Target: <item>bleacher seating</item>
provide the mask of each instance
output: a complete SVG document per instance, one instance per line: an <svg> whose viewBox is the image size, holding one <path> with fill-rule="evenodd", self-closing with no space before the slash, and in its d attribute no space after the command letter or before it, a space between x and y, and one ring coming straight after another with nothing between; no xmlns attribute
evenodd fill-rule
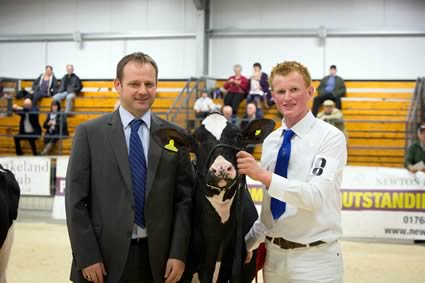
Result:
<svg viewBox="0 0 425 283"><path fill-rule="evenodd" d="M399 167L403 165L407 118L415 83L411 82L359 81L346 81L347 95L342 100L343 112L349 137L348 150L348 165L361 165L395 167ZM92 114L82 114L74 115L68 118L70 136L81 122L94 118L105 112L111 112L118 98L118 94L114 91L112 81L84 81L82 94L77 97L74 106L74 112L88 112ZM159 81L157 98L153 106L153 111L164 117L178 95L179 91L184 87L186 81ZM17 134L19 117L15 114L14 116L0 118L0 134ZM0 155L14 155L14 146L12 138L0 137ZM280 118L275 107L264 109L265 117L273 119L280 125ZM72 139L64 139L62 146L62 154L68 154L72 143ZM41 104L41 111L48 111L52 98L44 98ZM247 103L243 100L237 113L242 117ZM185 116L181 113L176 122L185 127ZM31 87L31 81L21 81L21 87ZM23 151L30 153L29 146L23 141ZM261 151L261 147L256 147L255 156L259 158ZM193 100L190 105L190 120L194 115L192 110ZM44 121L46 115L40 115L40 124ZM223 81L217 81L218 87L223 85ZM314 80L313 84L316 88L319 82ZM42 146L40 139L39 148ZM222 104L222 100L216 102Z"/></svg>

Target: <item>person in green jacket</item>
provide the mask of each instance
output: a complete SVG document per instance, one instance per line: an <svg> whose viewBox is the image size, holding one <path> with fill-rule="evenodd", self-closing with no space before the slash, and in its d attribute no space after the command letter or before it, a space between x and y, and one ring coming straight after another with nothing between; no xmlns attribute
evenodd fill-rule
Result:
<svg viewBox="0 0 425 283"><path fill-rule="evenodd" d="M418 127L417 133L418 137L418 141L417 141L410 145L407 151L405 158L405 166L410 172L415 173L419 171L425 172L425 164L424 166L425 160L425 122L422 122Z"/></svg>
<svg viewBox="0 0 425 283"><path fill-rule="evenodd" d="M313 107L312 112L315 117L318 112L320 106L324 101L330 99L336 102L336 108L341 109L341 97L345 96L346 92L346 88L344 80L339 76L337 76L337 68L334 64L330 66L330 71L329 75L324 77L321 81L319 87L317 88L318 94L313 101Z"/></svg>

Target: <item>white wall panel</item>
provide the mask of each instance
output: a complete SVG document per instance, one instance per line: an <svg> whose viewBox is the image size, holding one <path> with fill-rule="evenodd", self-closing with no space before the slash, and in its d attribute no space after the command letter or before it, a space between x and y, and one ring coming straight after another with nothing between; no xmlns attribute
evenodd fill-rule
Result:
<svg viewBox="0 0 425 283"><path fill-rule="evenodd" d="M75 42L66 42L48 43L48 54L47 61L54 67L56 76L59 78L65 74L66 64L74 64L75 72L80 78L88 79L107 78L115 78L115 73L116 65L123 55L123 44L119 41L97 41L93 42L85 42L82 49L80 49Z"/></svg>
<svg viewBox="0 0 425 283"><path fill-rule="evenodd" d="M213 29L230 28L312 28L322 26L337 28L370 28L401 27L423 26L425 14L425 1L419 0L322 0L299 0L295 1L291 0L265 0L261 1L255 0L214 0L211 7L212 15L211 21Z"/></svg>
<svg viewBox="0 0 425 283"><path fill-rule="evenodd" d="M132 40L127 42L127 52L129 53L139 51L145 52L154 58L158 65L159 69L159 79L176 78L184 78L195 75L196 65L196 41L193 39L164 40Z"/></svg>
<svg viewBox="0 0 425 283"><path fill-rule="evenodd" d="M316 38L238 38L234 39L228 38L216 38L211 40L210 57L210 72L212 76L223 78L230 76L232 73L232 68L234 64L241 64L243 67L243 75L250 76L252 72L252 64L259 61L262 65L264 71L269 73L276 63L286 60L296 60L301 62L307 66L313 76L321 75L323 62L323 49Z"/></svg>
<svg viewBox="0 0 425 283"><path fill-rule="evenodd" d="M420 76L425 76L425 70L425 38L418 38L412 37L410 38L329 38L327 41L327 65L333 64L337 65L341 76L352 79L408 79L413 80Z"/></svg>
<svg viewBox="0 0 425 283"><path fill-rule="evenodd" d="M44 71L45 64L45 54L46 48L45 43L7 43L3 44L0 44L0 76L23 78L35 78Z"/></svg>

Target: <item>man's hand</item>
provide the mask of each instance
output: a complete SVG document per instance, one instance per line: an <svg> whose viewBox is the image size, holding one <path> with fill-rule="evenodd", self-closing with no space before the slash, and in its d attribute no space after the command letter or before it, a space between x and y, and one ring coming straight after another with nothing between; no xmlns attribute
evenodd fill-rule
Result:
<svg viewBox="0 0 425 283"><path fill-rule="evenodd" d="M94 264L82 269L82 273L85 279L90 282L101 283L105 282L104 281L102 277L107 275L103 262L99 262L99 263Z"/></svg>
<svg viewBox="0 0 425 283"><path fill-rule="evenodd" d="M164 277L166 279L164 283L173 283L178 282L181 278L183 274L185 268L185 264L183 261L176 259L168 259L166 266L166 269Z"/></svg>
<svg viewBox="0 0 425 283"><path fill-rule="evenodd" d="M272 177L272 173L264 169L260 166L252 155L244 151L239 151L236 156L237 158L238 168L239 174L244 174L255 180L262 182L268 189L270 185Z"/></svg>
<svg viewBox="0 0 425 283"><path fill-rule="evenodd" d="M247 255L245 260L245 264L247 264L251 262L253 256L253 252L251 251L247 251Z"/></svg>

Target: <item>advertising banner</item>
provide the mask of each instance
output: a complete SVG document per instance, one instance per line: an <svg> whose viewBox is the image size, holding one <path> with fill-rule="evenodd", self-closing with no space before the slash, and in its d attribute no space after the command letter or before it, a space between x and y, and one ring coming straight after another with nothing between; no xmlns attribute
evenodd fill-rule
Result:
<svg viewBox="0 0 425 283"><path fill-rule="evenodd" d="M44 196L50 196L50 183L51 165L51 161L49 157L26 156L24 157L0 157L0 164L5 168L13 172L20 186L21 191L21 195Z"/></svg>

